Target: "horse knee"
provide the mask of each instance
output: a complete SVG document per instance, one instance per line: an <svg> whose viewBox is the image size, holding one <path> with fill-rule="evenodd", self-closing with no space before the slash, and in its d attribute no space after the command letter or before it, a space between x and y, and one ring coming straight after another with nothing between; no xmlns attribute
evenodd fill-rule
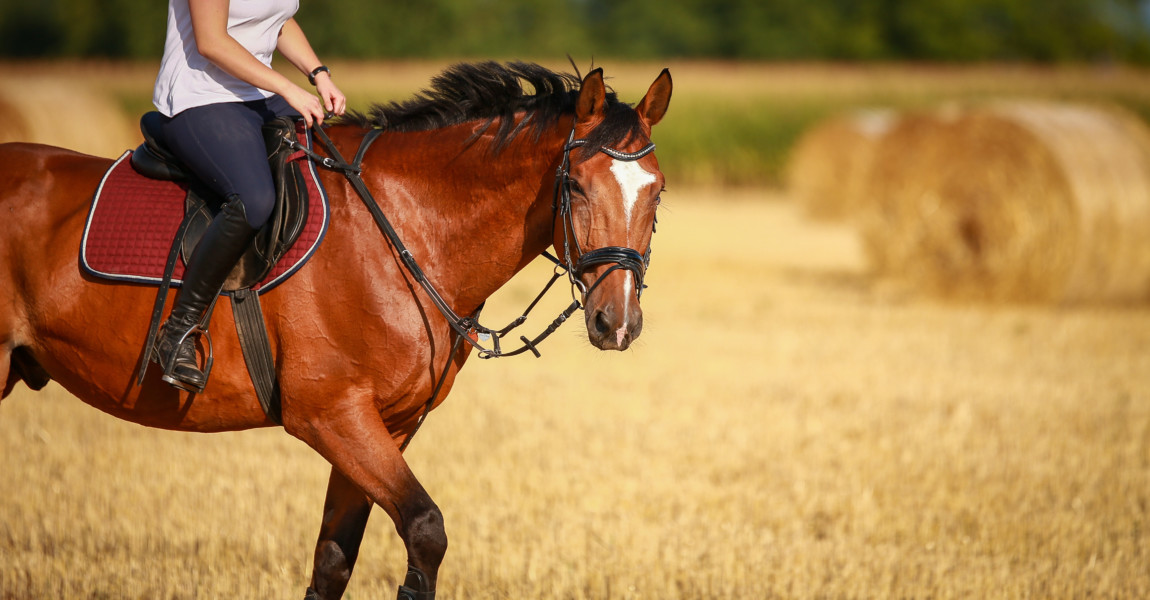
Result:
<svg viewBox="0 0 1150 600"><path fill-rule="evenodd" d="M448 543L442 513L436 505L432 504L405 521L405 530L402 534L407 546L411 564L433 571L437 569L446 552Z"/></svg>

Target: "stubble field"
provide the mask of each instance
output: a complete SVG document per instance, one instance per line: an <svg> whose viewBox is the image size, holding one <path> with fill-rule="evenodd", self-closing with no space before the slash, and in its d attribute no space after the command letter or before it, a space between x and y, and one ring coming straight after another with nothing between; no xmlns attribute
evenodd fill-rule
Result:
<svg viewBox="0 0 1150 600"><path fill-rule="evenodd" d="M648 323L639 347L625 353L600 354L570 325L544 347L544 358L474 363L465 370L453 395L431 418L408 452L410 463L445 512L451 544L439 587L444 598L601 598L1146 597L1150 592L1150 394L1150 314L1143 308L993 308L937 304L868 280L853 231L804 222L789 205L761 193L668 193L644 306ZM8 486L0 502L0 598L123 598L300 597L307 580L328 468L313 452L276 429L214 436L159 432L115 421L57 390L36 394L20 391L0 406L0 466ZM347 598L389 597L402 574L404 557L390 522L376 511ZM530 296L535 278L519 278L493 304L510 312Z"/></svg>
<svg viewBox="0 0 1150 600"><path fill-rule="evenodd" d="M664 200L645 299L646 330L634 350L607 354L591 349L578 323L569 324L542 348L544 357L472 362L406 453L413 469L445 514L450 545L438 588L442 598L1145 598L1150 592L1150 310L1141 306L1011 306L942 303L870 276L857 234L847 226L810 222L778 191L676 187L673 180ZM161 432L115 421L53 387L36 395L21 388L0 406L0 598L300 598L308 581L328 469L318 455L277 429L207 436ZM404 570L404 551L384 513L374 512L347 599L392 597ZM531 299L549 268L537 264L489 302L488 318L502 324ZM563 307L569 300L560 292L548 306Z"/></svg>

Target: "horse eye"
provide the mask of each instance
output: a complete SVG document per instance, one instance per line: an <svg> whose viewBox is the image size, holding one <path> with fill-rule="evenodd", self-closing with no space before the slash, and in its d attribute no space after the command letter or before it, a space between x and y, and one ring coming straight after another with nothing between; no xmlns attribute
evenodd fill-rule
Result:
<svg viewBox="0 0 1150 600"><path fill-rule="evenodd" d="M581 185L576 180L572 179L568 181L572 192L580 194L584 194L584 191Z"/></svg>

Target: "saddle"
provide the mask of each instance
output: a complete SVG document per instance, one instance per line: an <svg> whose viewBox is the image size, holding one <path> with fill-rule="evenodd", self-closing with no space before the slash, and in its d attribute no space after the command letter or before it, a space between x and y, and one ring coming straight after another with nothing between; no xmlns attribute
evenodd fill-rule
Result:
<svg viewBox="0 0 1150 600"><path fill-rule="evenodd" d="M326 197L304 152L299 150L300 139L310 147L310 140L301 120L280 117L264 125L263 132L269 161L275 182L276 198L272 214L225 282L223 290L230 298L241 349L261 407L273 423L281 424L279 384L258 294L292 274L309 259L324 236L328 215ZM153 310L150 326L136 380L142 384L149 362L148 357L157 335L169 287L177 273L178 255L182 254L186 263L222 205L222 199L194 177L176 157L159 142L159 132L165 118L159 112L148 112L140 119L144 141L130 156L131 170L146 178L159 180L167 186L186 190L183 219L171 242ZM92 267L87 251L91 232L101 228L93 227L101 194L98 190L82 246L82 263L92 273L103 276L108 274ZM214 307L214 301L204 318L206 347L205 373L210 371L212 363L211 341L205 327ZM110 279L139 280L139 274L110 275ZM101 190L117 170L115 165L106 174ZM315 196L315 206L309 211L309 188ZM144 268L144 281L155 282ZM104 242L99 248L118 245ZM301 248L292 248L299 240ZM127 212L112 210L112 214Z"/></svg>
<svg viewBox="0 0 1150 600"><path fill-rule="evenodd" d="M229 292L250 288L264 279L300 236L308 219L308 199L307 187L299 161L288 161L296 151L288 143L297 137L297 121L287 117L280 117L264 125L263 133L276 190L276 198L272 214L225 282L224 291ZM161 113L153 111L142 116L140 124L144 141L131 155L130 164L139 173L152 179L180 182L189 186L184 206L186 229L180 251L186 264L222 204L222 200L196 179L176 157L159 142L159 132L165 118Z"/></svg>

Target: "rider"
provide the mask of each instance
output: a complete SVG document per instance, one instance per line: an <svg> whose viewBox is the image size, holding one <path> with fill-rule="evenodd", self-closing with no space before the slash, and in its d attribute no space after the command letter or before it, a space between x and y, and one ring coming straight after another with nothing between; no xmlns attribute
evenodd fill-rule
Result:
<svg viewBox="0 0 1150 600"><path fill-rule="evenodd" d="M207 381L196 360L195 341L203 314L222 288L226 278L273 209L275 190L261 129L263 124L280 116L302 116L308 126L321 124L325 113L344 114L347 99L332 81L330 70L320 62L294 17L299 0L169 0L165 49L154 91L153 103L167 119L161 129L162 141L192 172L226 201L189 260L176 302L150 357L164 368L164 380L180 389L201 391ZM304 89L270 67L275 50L308 77L319 94Z"/></svg>

